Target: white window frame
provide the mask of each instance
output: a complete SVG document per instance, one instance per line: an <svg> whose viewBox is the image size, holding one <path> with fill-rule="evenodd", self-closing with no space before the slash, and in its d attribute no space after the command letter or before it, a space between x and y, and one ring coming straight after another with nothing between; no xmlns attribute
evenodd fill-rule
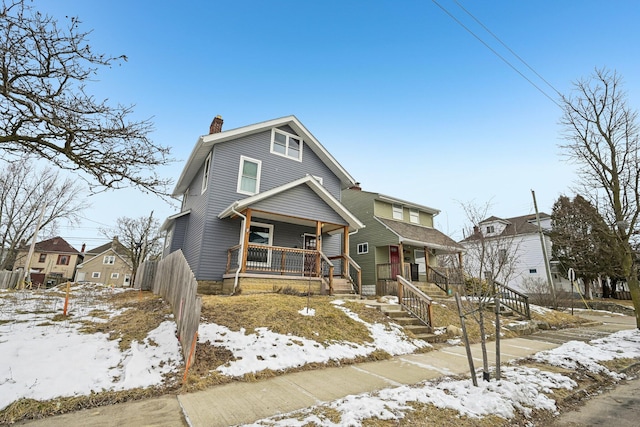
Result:
<svg viewBox="0 0 640 427"><path fill-rule="evenodd" d="M105 255L103 259L103 264L108 265L114 265L115 263L115 255Z"/></svg>
<svg viewBox="0 0 640 427"><path fill-rule="evenodd" d="M92 276L90 276L94 279L99 279L101 274L99 273L101 272L92 272Z"/></svg>
<svg viewBox="0 0 640 427"><path fill-rule="evenodd" d="M204 163L203 178L202 177L201 193L203 193L207 190L209 177L210 173L211 162L212 156L212 152L210 152L207 157Z"/></svg>
<svg viewBox="0 0 640 427"><path fill-rule="evenodd" d="M274 227L273 224L269 224L251 221L250 226L254 226L267 228L269 231L268 243L265 244L261 243L254 243L248 242L254 245L268 246L272 246L273 242ZM267 251L267 258L266 262L255 261L251 261L247 260L247 265L257 267L269 267L271 264L271 258L272 252L269 248Z"/></svg>
<svg viewBox="0 0 640 427"><path fill-rule="evenodd" d="M403 210L403 206L398 204L393 203L395 204L392 204L392 218L396 220L402 220L404 219Z"/></svg>
<svg viewBox="0 0 640 427"><path fill-rule="evenodd" d="M366 254L370 251L368 251L369 247L368 246L368 242L357 243L357 254Z"/></svg>
<svg viewBox="0 0 640 427"><path fill-rule="evenodd" d="M248 195L252 195L256 194L260 192L261 162L260 160L255 159L244 156L241 156L240 159L237 184L237 193ZM255 192L250 192L242 189L241 187L243 175L243 167L245 162L249 162L256 163L257 165L256 187Z"/></svg>
<svg viewBox="0 0 640 427"><path fill-rule="evenodd" d="M112 272L110 278L113 279L118 279L119 277L119 273L117 272Z"/></svg>
<svg viewBox="0 0 640 427"><path fill-rule="evenodd" d="M304 143L303 139L296 135L277 129L273 128L272 130L270 152L273 154L284 157L301 162L302 160L302 152ZM286 137L285 146L285 153L280 153L274 149L275 141L275 136L277 133ZM296 139L299 143L298 157L294 157L289 154L290 148L290 138Z"/></svg>
<svg viewBox="0 0 640 427"><path fill-rule="evenodd" d="M415 224L419 224L420 222L420 214L419 210L415 209L410 209L409 212L410 222Z"/></svg>
<svg viewBox="0 0 640 427"><path fill-rule="evenodd" d="M164 248L167 249L170 247L173 233L173 229L169 229L171 230L168 230L165 237L165 241Z"/></svg>
<svg viewBox="0 0 640 427"><path fill-rule="evenodd" d="M181 205L181 209L183 210L185 209L188 198L189 192L189 188L187 188L187 190L183 193L183 197Z"/></svg>
<svg viewBox="0 0 640 427"><path fill-rule="evenodd" d="M430 255L423 249L414 249L414 260L415 262L418 266L418 273L421 274L426 274L426 267L427 257ZM421 262L417 261L420 259L424 260Z"/></svg>
<svg viewBox="0 0 640 427"><path fill-rule="evenodd" d="M495 233L495 226L493 225L489 225L487 226L486 227L486 234L491 234Z"/></svg>

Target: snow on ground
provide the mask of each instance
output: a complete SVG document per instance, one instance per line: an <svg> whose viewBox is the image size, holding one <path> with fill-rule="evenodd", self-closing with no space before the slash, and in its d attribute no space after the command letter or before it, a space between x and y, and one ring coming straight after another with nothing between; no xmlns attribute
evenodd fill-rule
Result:
<svg viewBox="0 0 640 427"><path fill-rule="evenodd" d="M0 411L19 398L47 400L62 396L78 396L106 390L122 390L161 384L163 373L178 370L183 362L177 339L175 323L169 319L152 331L143 342L133 342L130 348L123 352L119 349L117 340L109 340L107 335L102 333L84 334L79 331L82 321L109 322L106 318L90 316L92 312L106 313L111 318L121 312L98 300L104 292L123 292L117 289L85 285L72 288L67 320L52 321L53 317L63 313L64 299L58 290L53 289L41 292L21 291L0 291Z"/></svg>
<svg viewBox="0 0 640 427"><path fill-rule="evenodd" d="M430 346L426 341L408 339L399 326L392 323L389 327L382 324L370 324L360 319L358 315L343 307L344 301L334 300L333 305L355 321L363 323L368 329L373 339L372 343L359 344L350 342L339 342L321 343L317 341L297 336L274 333L266 328L258 328L249 334L246 330L233 331L226 327L211 323L207 324L201 323L199 328L198 339L201 343L209 341L217 346L224 347L232 352L237 359L217 369L220 373L230 376L241 376L247 373L255 373L266 369L279 370L302 366L309 363L325 363L332 360L351 359L368 355L379 348L393 355L412 353L419 348Z"/></svg>
<svg viewBox="0 0 640 427"><path fill-rule="evenodd" d="M69 313L72 320L52 321L53 316L61 314L64 302L58 291L0 291L0 411L14 401L24 397L46 400L61 396L78 396L106 390L119 390L160 384L164 372L178 372L182 367L182 359L177 340L175 325L169 320L163 323L142 342L135 342L127 351L121 352L116 341L111 341L102 333L86 334L80 333L78 320L105 322L120 312L96 298L104 292L124 292L117 289L83 286L73 290ZM502 381L479 382L479 387L472 387L470 379L460 380L447 377L415 386L392 387L378 392L352 396L322 405L337 411L342 419L337 424L322 416L322 412L312 408L290 414L281 419L272 418L259 421L253 425L295 426L313 422L324 426L349 425L358 427L365 418L400 419L411 410L410 402L430 403L438 407L453 409L472 418L495 414L508 419L517 411L528 415L533 409L556 410L555 402L545 394L554 389L572 389L577 385L568 376L527 367L513 365L502 368ZM343 342L321 343L297 336L276 334L265 328L236 332L215 324L201 324L199 333L200 341L210 341L231 350L236 360L218 369L221 373L234 376L266 369L277 370L300 366L307 363L358 357L380 348L394 355L410 353L426 343L408 339L398 327L366 323L336 300L336 308L368 328L375 342L366 344ZM617 358L640 358L640 331L628 330L589 343L571 342L555 349L539 353L533 357L539 362L574 369L579 366L619 379L621 375L610 372L600 362ZM90 316L94 310L101 310L108 318ZM301 309L300 315L316 315L311 310Z"/></svg>
<svg viewBox="0 0 640 427"><path fill-rule="evenodd" d="M557 413L556 402L546 395L555 388L571 390L577 386L576 382L565 375L529 367L513 365L501 368L502 380L485 383L479 376L478 387L474 387L469 379L457 380L446 377L437 381L428 381L415 386L404 386L388 388L377 392L354 395L292 413L257 421L247 426L289 426L320 425L328 427L339 426L361 426L364 419L373 418L397 421L413 410L409 403L432 404L437 407L456 410L462 415L474 418L496 415L506 419L513 418L517 411L528 417L535 408ZM587 344L571 341L553 350L537 353L534 358L538 362L575 369L579 365L591 371L610 375L616 381L625 376L611 372L596 362L621 358L640 358L640 333L637 329L617 333L602 339L595 340ZM331 418L323 415L323 408L330 409ZM333 421L336 411L340 418L340 422Z"/></svg>

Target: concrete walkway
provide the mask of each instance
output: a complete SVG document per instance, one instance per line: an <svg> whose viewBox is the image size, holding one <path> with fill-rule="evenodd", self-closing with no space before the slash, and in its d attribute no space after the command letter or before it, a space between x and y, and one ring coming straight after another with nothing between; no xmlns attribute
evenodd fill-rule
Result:
<svg viewBox="0 0 640 427"><path fill-rule="evenodd" d="M461 346L443 348L428 353L398 356L388 360L288 374L256 382L237 382L175 397L170 396L86 410L45 419L16 424L43 427L79 425L97 427L126 426L183 426L204 427L227 426L253 422L259 419L300 409L341 398L351 394L370 392L389 387L417 383L447 375L470 374L465 348ZM501 339L501 362L505 362L557 347L559 343L527 336L526 338ZM618 330L634 328L635 324L628 318L613 317L611 324L601 317L599 321L605 321L603 329L610 333ZM476 344L471 347L476 370L482 366L480 344ZM495 343L491 341L488 345L490 361L495 361Z"/></svg>

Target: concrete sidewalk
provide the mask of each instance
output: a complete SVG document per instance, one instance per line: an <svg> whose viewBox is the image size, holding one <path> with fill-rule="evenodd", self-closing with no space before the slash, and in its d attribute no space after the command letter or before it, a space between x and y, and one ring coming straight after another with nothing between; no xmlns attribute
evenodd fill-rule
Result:
<svg viewBox="0 0 640 427"><path fill-rule="evenodd" d="M250 423L259 419L300 409L341 398L351 394L358 394L401 385L414 384L446 375L469 374L469 368L465 347L444 347L428 353L399 356L389 360L289 374L254 383L234 383L202 391L177 396L191 427L211 427ZM505 362L512 359L528 356L537 352L557 347L556 344L519 338L501 340L501 360ZM476 368L481 367L481 350L479 344L471 346ZM494 343L490 342L488 348L491 359L495 360Z"/></svg>
<svg viewBox="0 0 640 427"><path fill-rule="evenodd" d="M428 353L398 356L388 360L350 365L338 368L329 368L288 374L256 382L238 382L210 388L204 391L145 400L90 409L36 421L25 422L16 424L37 427L70 426L79 425L95 427L128 426L183 426L204 427L227 426L254 422L259 419L285 413L356 394L374 391L389 387L413 384L444 376L470 373L464 346L443 347ZM505 362L557 347L559 343L527 336L526 338L501 339L501 362ZM607 333L633 328L636 324L627 319L600 319L600 321L612 320L616 323L605 323ZM473 344L472 351L476 370L482 366L480 344ZM492 365L495 360L495 342L489 342L487 347Z"/></svg>

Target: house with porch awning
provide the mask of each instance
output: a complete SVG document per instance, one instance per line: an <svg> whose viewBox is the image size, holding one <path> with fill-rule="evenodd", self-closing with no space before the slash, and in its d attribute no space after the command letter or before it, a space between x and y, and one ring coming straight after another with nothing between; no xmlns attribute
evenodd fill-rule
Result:
<svg viewBox="0 0 640 427"><path fill-rule="evenodd" d="M364 223L366 227L353 234L350 239L352 257L362 268L362 278L364 289L375 289L377 294L389 294L388 286L394 283L398 275L416 284L434 284L445 292L463 283L462 268L464 247L434 227L434 217L441 211L426 206L374 192L364 191L357 185L343 191L343 204ZM438 266L439 259L446 255L452 263L446 266Z"/></svg>
<svg viewBox="0 0 640 427"><path fill-rule="evenodd" d="M218 116L212 122L209 134L199 137L172 194L183 199L181 211L167 218L162 227L166 233L164 255L181 249L201 288L213 293L255 292L272 291L288 287L315 293L331 293L337 290L359 293L361 272L359 267L349 255L349 235L365 226L341 202L342 190L354 185L355 181L325 148L294 115L229 130L222 132L222 119Z"/></svg>

